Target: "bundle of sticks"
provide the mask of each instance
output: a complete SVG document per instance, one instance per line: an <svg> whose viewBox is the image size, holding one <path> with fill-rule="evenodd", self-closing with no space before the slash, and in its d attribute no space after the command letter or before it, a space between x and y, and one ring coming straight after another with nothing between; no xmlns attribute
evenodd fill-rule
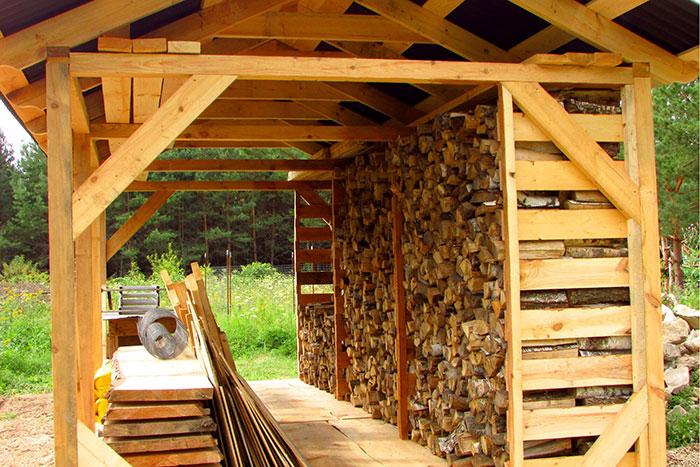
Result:
<svg viewBox="0 0 700 467"><path fill-rule="evenodd" d="M192 272L183 282L173 283L166 271L160 271L171 303L176 313L188 326L195 354L204 367L214 388L214 417L218 427L219 442L228 466L268 465L283 466L297 466L308 465L306 461L286 436L264 404L237 371L226 336L217 325L212 311L198 263L194 262L191 266Z"/></svg>

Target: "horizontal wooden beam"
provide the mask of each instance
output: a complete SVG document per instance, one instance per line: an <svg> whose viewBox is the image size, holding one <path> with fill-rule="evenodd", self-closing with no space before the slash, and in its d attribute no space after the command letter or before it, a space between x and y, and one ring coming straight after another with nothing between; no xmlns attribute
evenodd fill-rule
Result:
<svg viewBox="0 0 700 467"><path fill-rule="evenodd" d="M208 172L255 171L293 171L297 170L312 171L331 171L335 168L343 165L345 161L331 160L308 160L286 159L160 159L151 163L145 170L151 172Z"/></svg>
<svg viewBox="0 0 700 467"><path fill-rule="evenodd" d="M300 249L296 251L297 263L309 263L318 264L331 263L331 254L332 250L328 249L316 249L312 250Z"/></svg>
<svg viewBox="0 0 700 467"><path fill-rule="evenodd" d="M517 212L519 241L530 240L594 239L611 238L627 238L627 222L623 215L616 209L586 209L582 210L562 209L522 209Z"/></svg>
<svg viewBox="0 0 700 467"><path fill-rule="evenodd" d="M297 272L296 274L297 276L296 281L298 285L305 285L328 284L333 284L333 272Z"/></svg>
<svg viewBox="0 0 700 467"><path fill-rule="evenodd" d="M267 100L291 100L300 101L304 100L321 101L339 101L348 100L347 96L342 92L326 86L322 83L298 81L269 81L237 80L226 90L219 97L219 99L244 99Z"/></svg>
<svg viewBox="0 0 700 467"><path fill-rule="evenodd" d="M300 189L315 189L329 190L331 187L331 183L326 181L307 181L251 180L236 180L234 181L149 181L144 182L138 181L133 182L124 190L128 192L180 191L292 191Z"/></svg>
<svg viewBox="0 0 700 467"><path fill-rule="evenodd" d="M616 415L622 408L624 404L613 404L601 406L583 406L563 408L549 408L524 411L523 419L524 427L524 437L525 441L532 440L557 439L600 435L614 419Z"/></svg>
<svg viewBox="0 0 700 467"><path fill-rule="evenodd" d="M562 259L530 260L520 260L520 268L521 290L536 290L586 288L621 287L629 286L628 258L566 258Z"/></svg>
<svg viewBox="0 0 700 467"><path fill-rule="evenodd" d="M297 227L296 232L296 237L297 241L332 241L332 232L330 227Z"/></svg>
<svg viewBox="0 0 700 467"><path fill-rule="evenodd" d="M629 336L631 332L631 308L627 306L619 306L617 307L546 309L523 310L521 325L523 340L564 339L615 336Z"/></svg>
<svg viewBox="0 0 700 467"><path fill-rule="evenodd" d="M387 82L458 84L496 83L500 81L552 83L578 83L616 85L632 84L632 70L628 68L553 66L547 67L531 64L465 62L347 58L284 57L258 56L139 54L71 53L71 73L77 77L142 76L160 77L173 76L237 74L240 79L318 81Z"/></svg>
<svg viewBox="0 0 700 467"><path fill-rule="evenodd" d="M326 303L333 302L334 296L332 293L322 294L317 293L311 294L304 294L302 293L297 295L297 301L298 305L303 306L316 303Z"/></svg>
<svg viewBox="0 0 700 467"><path fill-rule="evenodd" d="M571 119L583 128L594 141L603 142L620 142L624 140L624 131L621 115L593 114L570 114ZM515 141L546 142L551 141L551 138L544 133L532 120L522 113L514 113L514 123Z"/></svg>
<svg viewBox="0 0 700 467"><path fill-rule="evenodd" d="M413 130L409 128L398 128L375 126L360 126L356 127L334 126L271 126L267 125L253 126L245 126L221 122L217 123L209 123L200 124L196 123L191 125L175 138L180 141L185 140L194 141L198 140L215 141L358 141L393 141L399 137L409 135ZM91 137L96 140L129 138L131 134L137 131L140 125L136 124L91 124Z"/></svg>
<svg viewBox="0 0 700 467"><path fill-rule="evenodd" d="M294 102L287 102L267 101L219 99L210 105L199 117L199 119L275 119L298 120L317 120L326 118L323 115L307 107L302 106Z"/></svg>
<svg viewBox="0 0 700 467"><path fill-rule="evenodd" d="M270 12L247 20L217 33L216 37L233 38L267 38L301 40L326 40L372 42L399 42L430 43L425 37L380 16L333 14Z"/></svg>
<svg viewBox="0 0 700 467"><path fill-rule="evenodd" d="M631 355L606 355L602 356L522 360L523 391L602 386L632 385L632 362Z"/></svg>

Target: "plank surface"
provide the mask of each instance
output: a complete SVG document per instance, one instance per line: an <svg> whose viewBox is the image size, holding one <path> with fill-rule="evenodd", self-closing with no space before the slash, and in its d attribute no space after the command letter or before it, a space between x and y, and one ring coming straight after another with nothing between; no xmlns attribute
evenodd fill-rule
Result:
<svg viewBox="0 0 700 467"><path fill-rule="evenodd" d="M173 419L169 420L125 421L114 421L106 420L104 427L103 433L106 438L115 437L137 437L180 434L185 433L198 433L211 432L216 430L216 425L210 417L191 417L193 418Z"/></svg>
<svg viewBox="0 0 700 467"><path fill-rule="evenodd" d="M570 190L585 191L598 190L597 186L570 161L528 161L520 160L516 162L516 183L519 190L524 191L555 191ZM613 161L613 165L622 171L624 166L624 161Z"/></svg>
<svg viewBox="0 0 700 467"><path fill-rule="evenodd" d="M627 234L626 220L617 209L598 209L576 210L552 209L519 209L517 214L519 239L523 241L532 240L598 239L617 238L626 238Z"/></svg>
<svg viewBox="0 0 700 467"><path fill-rule="evenodd" d="M124 459L134 467L170 466L189 465L199 465L213 463L217 463L222 460L222 456L220 452L217 448L203 448L205 449L182 450L166 452L143 453L131 454L124 454Z"/></svg>
<svg viewBox="0 0 700 467"><path fill-rule="evenodd" d="M523 374L523 390L540 390L564 388L625 385L632 384L632 363L630 355L608 355L604 356L546 359L526 360L522 362Z"/></svg>
<svg viewBox="0 0 700 467"><path fill-rule="evenodd" d="M77 429L78 455L78 461L77 465L81 467L90 467L102 465L113 467L128 467L131 465L127 462L101 439L89 428L79 421Z"/></svg>
<svg viewBox="0 0 700 467"><path fill-rule="evenodd" d="M204 407L202 403L197 401L186 401L182 402L174 401L175 402L128 403L112 402L110 405L106 415L108 420L135 420L158 419L186 417L195 417L209 415L210 409Z"/></svg>
<svg viewBox="0 0 700 467"><path fill-rule="evenodd" d="M298 263L316 263L314 264L323 263L330 263L332 250L328 249L316 249L308 250L304 249L300 249L296 251Z"/></svg>
<svg viewBox="0 0 700 467"><path fill-rule="evenodd" d="M124 437L113 437L105 438L110 447L120 454L128 453L149 452L168 451L186 449L194 449L212 447L216 447L217 443L211 434L193 434L178 435L168 434L163 436L141 437L132 438Z"/></svg>
<svg viewBox="0 0 700 467"><path fill-rule="evenodd" d="M585 131L593 140L601 142L619 142L623 140L623 127L621 115L596 114L571 114L571 118L585 130ZM524 114L515 112L514 117L515 141L546 142L551 140L531 119Z"/></svg>
<svg viewBox="0 0 700 467"><path fill-rule="evenodd" d="M565 259L526 260L520 261L520 284L522 290L537 290L579 288L620 287L630 285L627 269L628 258L591 258L575 259L567 258Z"/></svg>
<svg viewBox="0 0 700 467"><path fill-rule="evenodd" d="M524 422L524 440L531 440L556 439L575 437L594 436L601 434L621 409L623 404L601 406L585 406L565 408L540 409L534 410L525 410L523 418Z"/></svg>
<svg viewBox="0 0 700 467"><path fill-rule="evenodd" d="M213 394L213 388L199 362L189 348L176 358L169 360L160 360L152 356L140 345L130 347L121 347L115 354L114 359L115 365L118 369L113 378L113 386L108 396L109 401L167 401L211 399Z"/></svg>
<svg viewBox="0 0 700 467"><path fill-rule="evenodd" d="M522 335L524 340L555 339L615 336L625 336L631 333L631 309L628 305L619 307L587 308L578 308L531 310L525 310L522 314Z"/></svg>
<svg viewBox="0 0 700 467"><path fill-rule="evenodd" d="M583 456L569 456L567 457L561 457L537 459L526 459L524 462L524 467L579 467L583 459ZM635 453L627 453L617 465L617 467L637 467L638 465L636 459Z"/></svg>
<svg viewBox="0 0 700 467"><path fill-rule="evenodd" d="M306 305L318 303L328 303L332 302L334 298L333 294L322 294L318 293L306 294L302 293L297 295L298 305L304 306Z"/></svg>
<svg viewBox="0 0 700 467"><path fill-rule="evenodd" d="M332 233L330 227L299 227L296 229L297 235L297 241L332 241Z"/></svg>
<svg viewBox="0 0 700 467"><path fill-rule="evenodd" d="M297 272L297 284L302 285L325 284L333 284L333 272Z"/></svg>

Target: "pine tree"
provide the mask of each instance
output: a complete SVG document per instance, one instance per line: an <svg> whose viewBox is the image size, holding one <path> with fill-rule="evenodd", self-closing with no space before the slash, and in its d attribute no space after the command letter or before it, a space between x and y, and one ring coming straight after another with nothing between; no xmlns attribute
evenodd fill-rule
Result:
<svg viewBox="0 0 700 467"><path fill-rule="evenodd" d="M676 83L656 88L653 93L659 204L659 217L661 234L670 243L673 257L673 278L675 287L683 287L682 259L682 232L689 226L698 223L698 178L700 171L698 151L700 151L698 117L698 79L690 83Z"/></svg>
<svg viewBox="0 0 700 467"><path fill-rule="evenodd" d="M13 195L14 191L12 183L16 175L17 170L14 164L13 153L13 148L6 140L4 134L0 130L0 262L4 261L8 261L12 258L5 255L4 249L5 243L3 240L7 224L13 218L15 211L13 204Z"/></svg>

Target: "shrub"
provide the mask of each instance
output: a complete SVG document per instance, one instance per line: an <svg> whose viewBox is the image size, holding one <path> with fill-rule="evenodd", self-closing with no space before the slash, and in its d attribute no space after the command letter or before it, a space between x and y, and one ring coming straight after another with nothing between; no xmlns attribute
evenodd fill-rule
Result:
<svg viewBox="0 0 700 467"><path fill-rule="evenodd" d="M2 263L2 274L0 274L0 280L11 283L30 282L48 283L49 279L48 273L40 271L36 265L30 260L26 260L23 255L18 255L11 260L9 264L7 263Z"/></svg>
<svg viewBox="0 0 700 467"><path fill-rule="evenodd" d="M254 262L250 264L242 267L240 275L242 277L252 279L261 279L269 276L273 276L278 275L277 271L268 263Z"/></svg>
<svg viewBox="0 0 700 467"><path fill-rule="evenodd" d="M689 444L700 442L700 438L699 434L700 426L699 421L700 413L696 407L684 415L678 414L667 417L667 444L669 449L680 447Z"/></svg>
<svg viewBox="0 0 700 467"><path fill-rule="evenodd" d="M184 270L182 266L182 260L172 249L172 244L169 242L167 251L159 255L160 254L155 253L147 257L152 269L152 273L150 280L154 283L161 284L160 272L165 269L174 283L184 280Z"/></svg>

